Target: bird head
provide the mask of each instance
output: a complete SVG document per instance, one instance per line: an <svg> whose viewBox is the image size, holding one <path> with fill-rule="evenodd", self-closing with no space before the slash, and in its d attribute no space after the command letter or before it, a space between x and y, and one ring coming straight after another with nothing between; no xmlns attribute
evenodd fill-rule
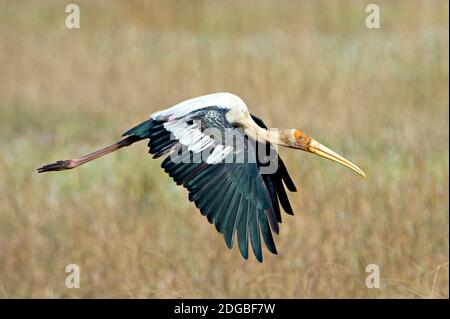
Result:
<svg viewBox="0 0 450 319"><path fill-rule="evenodd" d="M361 169L351 162L314 139L305 134L304 132L296 129L290 130L284 130L284 133L282 137L284 141L281 145L315 154L330 160L334 161L343 165L353 170L362 176L366 177L365 173Z"/></svg>
<svg viewBox="0 0 450 319"><path fill-rule="evenodd" d="M282 146L300 150L315 154L345 166L351 169L363 177L366 177L365 173L356 165L304 133L303 131L295 129L268 129L270 130L263 129L257 125L251 117L247 114L242 121L241 124L245 132L254 139L261 142L267 142Z"/></svg>

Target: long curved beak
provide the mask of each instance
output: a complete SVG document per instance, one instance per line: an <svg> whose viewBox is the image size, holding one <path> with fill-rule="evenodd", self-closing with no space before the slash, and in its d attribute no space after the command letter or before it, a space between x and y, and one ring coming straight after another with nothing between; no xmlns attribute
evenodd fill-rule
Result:
<svg viewBox="0 0 450 319"><path fill-rule="evenodd" d="M361 169L351 162L315 140L311 138L311 139L308 144L308 146L305 150L309 152L320 156L339 163L353 170L362 176L366 178L367 176L366 175Z"/></svg>

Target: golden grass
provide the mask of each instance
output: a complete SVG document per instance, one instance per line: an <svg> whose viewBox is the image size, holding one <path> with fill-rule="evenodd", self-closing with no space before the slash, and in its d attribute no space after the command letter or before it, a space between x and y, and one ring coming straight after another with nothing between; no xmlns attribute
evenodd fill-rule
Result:
<svg viewBox="0 0 450 319"><path fill-rule="evenodd" d="M64 3L53 1L4 1L0 6L0 222L0 297L169 297L400 298L404 297L443 298L449 297L449 186L448 1L378 1L381 7L381 30L365 29L365 1L233 1L225 3L217 1L81 1L81 30L66 30ZM230 91L241 96L253 112L265 118L271 127L300 128L361 166L370 177L366 180L338 165L301 152L280 150L300 191L290 196L296 216L285 216L277 242L279 256L266 253L263 265L252 258L244 262L237 249L227 250L223 240L187 199L186 190L175 186L159 167L160 161L149 159L144 142L70 172L39 175L34 170L43 163L83 154L114 141L126 129L148 117L153 112L188 98L217 91ZM366 289L364 267L372 262L381 266L381 289ZM65 265L75 263L81 267L81 289L65 288Z"/></svg>

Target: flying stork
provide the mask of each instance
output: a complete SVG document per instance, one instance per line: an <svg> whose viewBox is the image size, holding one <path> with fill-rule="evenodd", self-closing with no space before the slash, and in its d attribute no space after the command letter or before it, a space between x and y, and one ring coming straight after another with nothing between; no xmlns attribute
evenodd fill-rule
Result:
<svg viewBox="0 0 450 319"><path fill-rule="evenodd" d="M235 233L241 255L247 260L249 240L256 258L260 263L263 259L261 237L270 253L277 254L272 232L278 234L281 221L280 205L287 214L294 215L285 188L292 192L296 192L296 188L284 164L275 149L277 145L313 153L341 164L353 170L362 176L366 176L360 168L299 130L295 129L282 129L273 134L261 119L250 113L244 101L236 95L229 93L215 93L187 100L167 109L152 114L149 119L125 132L121 140L109 146L82 157L73 159L60 161L40 167L38 173L71 169L141 140L148 139L149 152L155 158L166 156L161 166L178 185L183 185L189 192L188 197L219 233L223 234L227 247L232 249ZM271 150L274 155L270 158L258 156L258 149ZM246 143L237 143L235 139L222 138L231 132L237 137L241 137ZM278 164L272 171L264 172L267 162ZM208 129L214 129L222 134L209 134Z"/></svg>

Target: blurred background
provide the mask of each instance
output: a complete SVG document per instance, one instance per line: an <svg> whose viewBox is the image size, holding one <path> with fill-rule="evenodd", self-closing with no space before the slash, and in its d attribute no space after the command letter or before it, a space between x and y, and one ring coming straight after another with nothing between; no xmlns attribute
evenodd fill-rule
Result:
<svg viewBox="0 0 450 319"><path fill-rule="evenodd" d="M377 1L381 11L381 29L368 29L365 25L367 1L158 1L75 1L81 9L81 29L66 29L65 1L1 1L0 12L0 298L34 297L47 298L67 297L208 298L222 297L295 298L449 298L449 121L449 32L448 1ZM187 190L176 186L160 168L160 160L151 160L144 142L72 171L38 175L35 168L50 162L84 154L116 141L122 132L147 118L151 113L192 97L222 90L242 96L252 112L264 118L268 126L301 129L362 167L368 175L367 180L339 165L305 153L281 149L281 153L300 192L290 195L296 216L284 216L277 242L278 256L266 252L262 265L252 256L245 262L236 247L229 252L222 238L187 199ZM65 288L65 266L74 263L81 267L81 289ZM381 288L369 290L365 285L367 264L380 266Z"/></svg>

